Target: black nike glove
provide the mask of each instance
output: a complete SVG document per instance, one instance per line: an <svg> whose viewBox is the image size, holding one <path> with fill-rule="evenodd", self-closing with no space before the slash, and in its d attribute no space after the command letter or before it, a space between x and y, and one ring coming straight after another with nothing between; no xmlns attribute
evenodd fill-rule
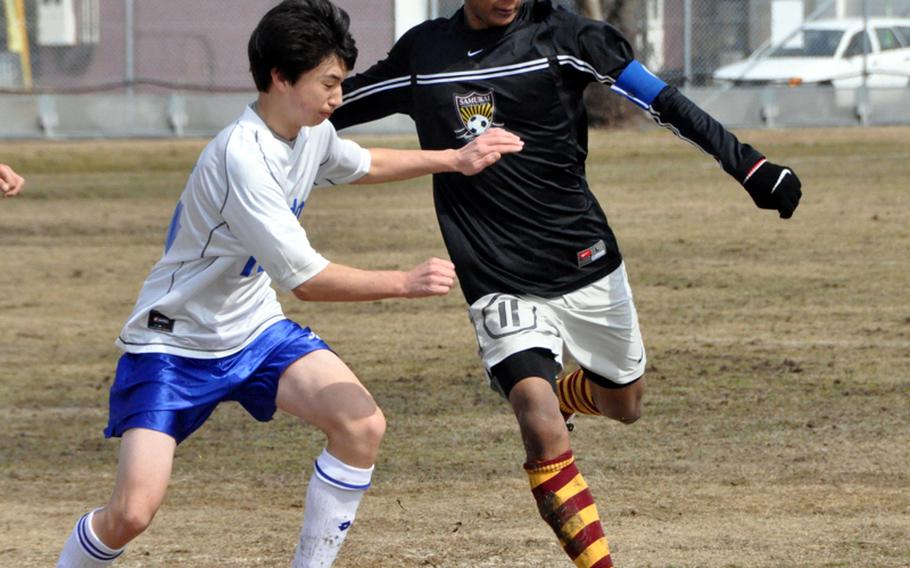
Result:
<svg viewBox="0 0 910 568"><path fill-rule="evenodd" d="M793 171L784 166L777 165L762 159L753 169L744 181L743 185L759 208L779 211L780 217L785 219L790 218L797 207L802 194L800 180Z"/></svg>

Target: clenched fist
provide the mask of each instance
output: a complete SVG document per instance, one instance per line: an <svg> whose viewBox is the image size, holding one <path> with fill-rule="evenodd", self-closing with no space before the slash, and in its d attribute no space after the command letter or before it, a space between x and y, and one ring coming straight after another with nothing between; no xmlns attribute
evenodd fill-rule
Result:
<svg viewBox="0 0 910 568"><path fill-rule="evenodd" d="M455 282L455 273L454 264L447 260L432 257L406 273L404 297L413 298L443 295L447 294Z"/></svg>
<svg viewBox="0 0 910 568"><path fill-rule="evenodd" d="M0 192L2 192L3 197L13 197L20 193L26 181L8 166L4 164L0 164Z"/></svg>
<svg viewBox="0 0 910 568"><path fill-rule="evenodd" d="M783 219L790 218L797 207L802 194L801 189L801 182L794 172L789 168L775 164L763 159L754 166L752 171L743 183L743 185L759 208L777 210Z"/></svg>

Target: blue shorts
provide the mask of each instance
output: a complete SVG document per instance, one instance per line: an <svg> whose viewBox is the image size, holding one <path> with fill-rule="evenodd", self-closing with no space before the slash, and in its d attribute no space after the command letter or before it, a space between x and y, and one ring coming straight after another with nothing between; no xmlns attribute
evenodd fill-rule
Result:
<svg viewBox="0 0 910 568"><path fill-rule="evenodd" d="M275 413L278 382L284 370L298 359L313 351L331 348L308 328L303 328L289 320L283 320L271 326L241 351L228 357L213 359L197 359L161 353L124 354L119 360L109 399L109 420L104 437L118 437L131 428L145 428L162 432L174 437L179 444L203 424L221 401L237 401L258 421L270 421Z"/></svg>

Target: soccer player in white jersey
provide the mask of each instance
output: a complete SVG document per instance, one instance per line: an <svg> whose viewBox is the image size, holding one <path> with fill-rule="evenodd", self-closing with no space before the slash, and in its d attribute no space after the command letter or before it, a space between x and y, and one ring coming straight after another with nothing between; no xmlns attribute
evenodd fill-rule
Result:
<svg viewBox="0 0 910 568"><path fill-rule="evenodd" d="M338 137L327 118L341 102L341 83L358 53L348 30L348 15L327 0L286 0L265 15L249 40L250 67L259 92L258 100L204 149L178 203L167 235L164 253L145 282L133 312L116 341L123 351L110 395L110 414L105 436L122 437L119 466L113 493L107 504L79 518L58 559L60 568L105 566L117 560L127 544L147 528L165 496L176 446L202 425L221 400L237 400L256 420L269 421L277 407L324 431L328 446L316 459L307 494L303 524L293 567L330 567L352 523L362 495L370 485L373 466L385 428L384 416L360 381L315 333L285 318L271 282L305 300L372 300L391 297L419 297L446 294L455 281L452 263L434 257L408 271L366 271L330 262L313 249L298 219L313 186L356 182L375 183L446 171L472 175L522 146L517 136L498 130L459 150L424 151L367 150Z"/></svg>
<svg viewBox="0 0 910 568"><path fill-rule="evenodd" d="M4 198L13 197L19 194L25 185L25 181L23 177L19 175L8 165L0 163L0 192Z"/></svg>

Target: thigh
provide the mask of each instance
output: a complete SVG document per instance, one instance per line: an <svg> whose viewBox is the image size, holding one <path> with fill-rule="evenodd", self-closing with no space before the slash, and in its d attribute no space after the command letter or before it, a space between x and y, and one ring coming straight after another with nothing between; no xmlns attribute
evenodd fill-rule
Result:
<svg viewBox="0 0 910 568"><path fill-rule="evenodd" d="M109 419L105 437L119 437L131 429L155 430L175 438L178 444L188 437L206 421L217 405L229 393L230 383L225 379L221 366L222 359L194 359L162 353L147 353L137 354L125 353L119 360L114 383L111 388L109 398Z"/></svg>
<svg viewBox="0 0 910 568"><path fill-rule="evenodd" d="M602 386L618 387L632 383L642 376L647 362L643 341L639 326L637 312L622 264L618 269L603 279L554 301L553 308L557 311L566 348L580 366L599 375L606 380Z"/></svg>
<svg viewBox="0 0 910 568"><path fill-rule="evenodd" d="M473 303L469 308L469 317L475 329L480 356L488 372L496 365L519 352L537 349L547 350L552 353L561 368L562 362L562 340L552 310L546 305L546 301L531 296L504 294L497 293L484 296Z"/></svg>
<svg viewBox="0 0 910 568"><path fill-rule="evenodd" d="M150 511L156 511L164 499L171 474L176 441L172 436L161 432L142 428L132 428L123 433L120 450L116 482L112 498L112 505L125 510L128 505L137 506Z"/></svg>
<svg viewBox="0 0 910 568"><path fill-rule="evenodd" d="M491 387L509 401L511 390L520 382L530 377L538 377L544 379L551 387L551 391L555 391L556 379L561 368L550 351L538 348L534 348L516 353L511 355L501 362L491 367L488 373Z"/></svg>
<svg viewBox="0 0 910 568"><path fill-rule="evenodd" d="M248 362L231 370L232 380L235 385L227 399L239 402L255 419L263 422L271 420L277 408L278 391L281 378L287 369L297 361L315 351L331 349L310 327L303 328L291 320L285 320L273 326L242 353Z"/></svg>
<svg viewBox="0 0 910 568"><path fill-rule="evenodd" d="M354 374L340 358L329 350L316 350L297 360L286 369L279 380L276 403L279 408L324 431L334 429L340 422L348 423L375 415L379 410L372 396Z"/></svg>

